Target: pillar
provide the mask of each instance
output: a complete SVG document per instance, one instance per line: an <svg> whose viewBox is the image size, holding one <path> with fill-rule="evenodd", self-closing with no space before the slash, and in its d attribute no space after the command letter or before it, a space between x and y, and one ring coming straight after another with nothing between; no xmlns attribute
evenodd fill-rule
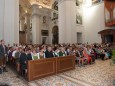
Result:
<svg viewBox="0 0 115 86"><path fill-rule="evenodd" d="M76 25L75 27L76 23L76 15L75 10L76 12L75 8L76 4L75 5L75 0L58 0L58 13L59 17L58 21L59 31L59 43L75 43L77 39L76 40L76 35L75 31Z"/></svg>
<svg viewBox="0 0 115 86"><path fill-rule="evenodd" d="M40 17L38 11L39 13L39 10L38 5L34 4L33 6L32 4L32 43L35 44L40 44L41 43L40 39L41 37L40 33L41 35L40 24Z"/></svg>
<svg viewBox="0 0 115 86"><path fill-rule="evenodd" d="M4 16L5 4L5 0L0 0L0 40L4 38L3 34L4 36Z"/></svg>
<svg viewBox="0 0 115 86"><path fill-rule="evenodd" d="M19 43L19 0L0 0L0 36L1 38L0 39L4 39L6 42L6 44L10 43L11 44L15 43Z"/></svg>
<svg viewBox="0 0 115 86"><path fill-rule="evenodd" d="M27 13L25 15L25 22L27 26L26 33L26 43L30 43L30 15L31 14Z"/></svg>
<svg viewBox="0 0 115 86"><path fill-rule="evenodd" d="M23 31L24 29L25 18L23 17L21 18L20 19L20 31Z"/></svg>

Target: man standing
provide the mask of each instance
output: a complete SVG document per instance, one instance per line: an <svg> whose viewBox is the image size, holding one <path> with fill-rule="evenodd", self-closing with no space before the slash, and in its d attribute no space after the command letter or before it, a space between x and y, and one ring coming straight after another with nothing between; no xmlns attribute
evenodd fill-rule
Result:
<svg viewBox="0 0 115 86"><path fill-rule="evenodd" d="M6 46L5 45L5 41L3 40L1 40L0 49L0 73L1 75L3 69L3 72L7 72L6 67L6 63L8 50Z"/></svg>

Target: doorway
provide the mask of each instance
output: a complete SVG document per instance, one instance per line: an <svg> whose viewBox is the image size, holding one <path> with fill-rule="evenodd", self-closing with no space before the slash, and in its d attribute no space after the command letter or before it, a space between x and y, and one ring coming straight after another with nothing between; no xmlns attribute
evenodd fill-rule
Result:
<svg viewBox="0 0 115 86"><path fill-rule="evenodd" d="M81 32L77 32L77 42L78 44L82 43L82 33Z"/></svg>
<svg viewBox="0 0 115 86"><path fill-rule="evenodd" d="M113 35L105 35L105 43L113 43Z"/></svg>
<svg viewBox="0 0 115 86"><path fill-rule="evenodd" d="M59 42L59 35L58 30L58 26L54 26L52 30L53 37L52 38L52 44L58 44Z"/></svg>
<svg viewBox="0 0 115 86"><path fill-rule="evenodd" d="M19 34L19 43L23 44L26 43L26 35L25 31L20 31Z"/></svg>
<svg viewBox="0 0 115 86"><path fill-rule="evenodd" d="M97 33L101 34L102 42L103 43L114 43L115 41L115 29L107 29L103 30Z"/></svg>

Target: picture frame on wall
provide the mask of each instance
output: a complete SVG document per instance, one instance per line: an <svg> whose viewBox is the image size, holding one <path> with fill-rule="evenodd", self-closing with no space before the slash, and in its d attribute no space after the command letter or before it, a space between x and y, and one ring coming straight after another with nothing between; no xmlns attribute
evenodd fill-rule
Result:
<svg viewBox="0 0 115 86"><path fill-rule="evenodd" d="M83 24L83 20L82 16L83 18L82 14L82 10L78 9L80 10L77 10L76 17L76 24L78 25L82 25Z"/></svg>
<svg viewBox="0 0 115 86"><path fill-rule="evenodd" d="M105 0L92 0L92 5L93 5L103 2Z"/></svg>
<svg viewBox="0 0 115 86"><path fill-rule="evenodd" d="M43 24L46 24L46 16L43 16Z"/></svg>
<svg viewBox="0 0 115 86"><path fill-rule="evenodd" d="M78 8L82 8L83 0L76 0L76 5Z"/></svg>
<svg viewBox="0 0 115 86"><path fill-rule="evenodd" d="M41 30L41 35L44 36L48 36L49 34L48 30Z"/></svg>
<svg viewBox="0 0 115 86"><path fill-rule="evenodd" d="M58 19L58 12L54 11L53 13L52 11L52 21Z"/></svg>
<svg viewBox="0 0 115 86"><path fill-rule="evenodd" d="M115 1L114 0L110 1L112 0L108 1L110 0L105 0L104 5L105 5L104 8L105 20L105 24L107 27L114 26L115 24Z"/></svg>

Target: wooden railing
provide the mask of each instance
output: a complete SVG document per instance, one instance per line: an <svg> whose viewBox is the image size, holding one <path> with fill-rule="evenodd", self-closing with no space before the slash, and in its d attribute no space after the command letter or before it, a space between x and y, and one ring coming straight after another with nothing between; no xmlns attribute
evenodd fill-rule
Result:
<svg viewBox="0 0 115 86"><path fill-rule="evenodd" d="M75 57L73 56L63 56L65 57L50 58L45 59L35 60L28 61L28 66L27 64L28 71L28 75L27 73L28 77L27 76L28 80L29 81L30 81L42 78L48 76L53 75L64 72L70 70L75 69Z"/></svg>

